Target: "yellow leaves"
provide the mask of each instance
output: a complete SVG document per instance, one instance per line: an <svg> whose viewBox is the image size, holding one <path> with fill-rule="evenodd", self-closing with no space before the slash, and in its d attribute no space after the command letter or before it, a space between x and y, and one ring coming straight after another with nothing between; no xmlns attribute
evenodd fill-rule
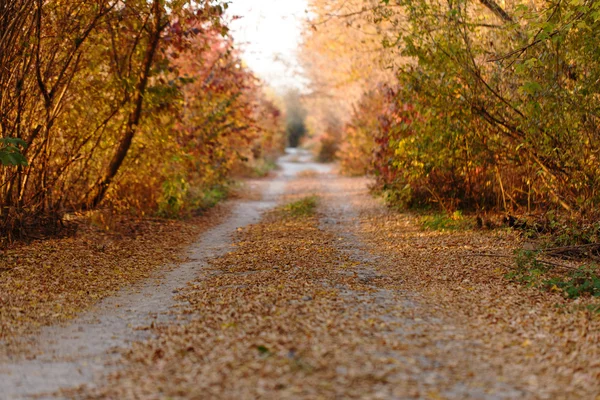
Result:
<svg viewBox="0 0 600 400"><path fill-rule="evenodd" d="M230 321L230 322L223 323L221 326L221 329L224 330L234 328L236 327L236 323L234 321Z"/></svg>
<svg viewBox="0 0 600 400"><path fill-rule="evenodd" d="M341 264L339 267L340 268L344 269L353 268L360 265L361 263L357 261L349 261Z"/></svg>
<svg viewBox="0 0 600 400"><path fill-rule="evenodd" d="M562 289L556 286L556 284L553 284L549 289L550 292L554 292L559 293L563 291Z"/></svg>
<svg viewBox="0 0 600 400"><path fill-rule="evenodd" d="M427 398L433 400L442 400L446 398L445 396L441 395L438 391L432 390L431 390L427 392Z"/></svg>

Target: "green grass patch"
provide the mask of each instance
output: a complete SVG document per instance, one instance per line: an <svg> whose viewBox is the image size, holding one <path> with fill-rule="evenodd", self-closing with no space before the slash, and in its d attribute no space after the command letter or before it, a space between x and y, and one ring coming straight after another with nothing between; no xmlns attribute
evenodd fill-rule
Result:
<svg viewBox="0 0 600 400"><path fill-rule="evenodd" d="M505 275L506 279L531 287L535 287L544 290L562 293L566 298L575 299L584 296L600 297L600 268L596 265L584 265L577 268L569 269L557 267L556 265L542 261L538 258L539 252L533 251L521 250L516 253L516 268Z"/></svg>
<svg viewBox="0 0 600 400"><path fill-rule="evenodd" d="M196 208L201 210L205 210L213 207L220 202L224 200L228 197L230 191L230 187L227 185L216 185L211 188L206 190L202 192L201 196Z"/></svg>
<svg viewBox="0 0 600 400"><path fill-rule="evenodd" d="M214 206L228 197L230 190L230 185L226 184L219 184L204 188L191 186L182 179L177 181L166 181L163 185L163 192L159 202L157 214L162 217L175 219L188 217L192 215L198 215Z"/></svg>
<svg viewBox="0 0 600 400"><path fill-rule="evenodd" d="M419 222L422 228L426 230L443 231L456 231L472 229L474 226L473 221L469 218L464 217L460 211L457 211L451 214L438 214L424 215L419 218Z"/></svg>
<svg viewBox="0 0 600 400"><path fill-rule="evenodd" d="M583 296L587 296L600 297L600 279L598 266L583 266L571 272L565 277L558 277L546 279L543 283L546 288L557 289L561 290L566 297L574 299Z"/></svg>
<svg viewBox="0 0 600 400"><path fill-rule="evenodd" d="M315 214L316 209L318 202L317 196L309 196L286 205L282 209L285 213L294 217L302 217L311 216Z"/></svg>

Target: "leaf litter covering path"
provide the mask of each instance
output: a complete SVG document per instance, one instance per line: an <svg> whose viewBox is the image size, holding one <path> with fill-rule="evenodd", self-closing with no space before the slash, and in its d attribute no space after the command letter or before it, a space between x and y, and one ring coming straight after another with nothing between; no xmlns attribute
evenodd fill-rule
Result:
<svg viewBox="0 0 600 400"><path fill-rule="evenodd" d="M105 372L105 367L110 360L118 357L111 349L124 346L135 340L140 340L148 337L148 329L138 329L169 319L169 308L178 304L174 299L176 290L195 278L207 259L218 256L228 250L230 241L229 236L239 227L255 221L263 210L273 207L284 186L285 177L255 183L264 186L265 201L238 201L232 205L231 215L222 223L204 233L199 241L191 248L186 262L134 288L126 287L114 296L107 298L66 326L52 326L43 328L40 334L32 337L30 345L35 348L24 358L15 353L7 361L0 364L0 399L13 399L55 391L63 387L71 387L90 382Z"/></svg>
<svg viewBox="0 0 600 400"><path fill-rule="evenodd" d="M340 178L319 175L296 181L289 200L320 193L324 203L318 215L298 216L289 215L296 207L284 208L266 215L261 222L241 231L234 250L212 261L199 280L181 293L189 306L177 312L193 316L186 324L166 324L155 327L158 338L136 344L126 352L124 368L113 374L105 386L69 393L76 398L183 398L188 399L317 398L476 398L495 399L536 397L518 376L505 372L514 364L509 360L497 365L477 339L471 338L445 314L425 307L418 292L408 291L406 284L379 267L383 258L368 254L357 238L352 203L363 190L339 184Z"/></svg>
<svg viewBox="0 0 600 400"><path fill-rule="evenodd" d="M320 218L299 219L272 213L260 224L240 233L237 250L214 262L198 283L182 295L192 304L179 312L194 319L185 325L165 324L154 329L159 338L136 344L127 355L125 370L116 372L106 385L96 390L68 393L74 397L111 398L286 398L594 398L598 393L598 321L587 314L555 309L554 304L564 305L559 297L508 285L494 262L468 256L474 248L483 250L511 248L518 244L510 235L470 232L449 234L419 231L413 217L389 213L365 193L364 180L349 180L307 173L293 186L296 197L321 193L324 205Z"/></svg>

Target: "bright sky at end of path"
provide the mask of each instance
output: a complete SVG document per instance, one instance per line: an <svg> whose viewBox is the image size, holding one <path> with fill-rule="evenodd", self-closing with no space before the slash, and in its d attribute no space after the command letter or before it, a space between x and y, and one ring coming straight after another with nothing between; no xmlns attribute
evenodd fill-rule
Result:
<svg viewBox="0 0 600 400"><path fill-rule="evenodd" d="M247 65L261 78L274 88L294 87L301 88L305 86L297 56L298 47L301 41L301 35L308 5L306 0L231 0L227 13L230 17L237 16L241 17L230 23L231 33L238 46L243 51L242 56Z"/></svg>

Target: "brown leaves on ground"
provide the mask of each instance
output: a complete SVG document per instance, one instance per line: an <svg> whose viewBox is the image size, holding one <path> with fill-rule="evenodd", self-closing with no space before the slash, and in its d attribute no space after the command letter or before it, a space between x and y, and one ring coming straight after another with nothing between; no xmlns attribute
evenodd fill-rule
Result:
<svg viewBox="0 0 600 400"><path fill-rule="evenodd" d="M231 398L248 397L250 388L256 396L267 391L289 387L289 380L298 370L308 374L315 369L321 368L325 355L307 360L305 352L310 351L314 330L335 332L343 327L332 325L332 310L324 309L323 304L336 303L336 289L323 287L320 282L328 272L322 266L336 258L336 254L327 244L334 239L316 229L315 219L281 218L281 214L270 214L265 221L241 231L234 251L211 263L203 279L195 283L185 292L184 297L191 305L187 312L194 315L192 322L186 325L161 327L159 340L138 345L127 355L128 367L124 373L117 374L109 387L96 395L100 397L119 398L152 398L184 396L194 398L211 398L227 392ZM279 380L264 380L274 373L284 376Z"/></svg>
<svg viewBox="0 0 600 400"><path fill-rule="evenodd" d="M201 232L220 219L227 211L222 206L203 216L187 221L152 219L134 219L123 216L113 216L108 219L96 216L82 224L74 236L35 242L5 250L0 256L0 340L13 341L36 331L40 326L52 324L72 318L78 313L119 289L148 277L157 269L178 261L183 248L194 241Z"/></svg>
<svg viewBox="0 0 600 400"><path fill-rule="evenodd" d="M109 385L88 395L94 398L246 398L266 397L271 398L358 398L386 381L390 368L379 368L378 359L396 367L402 365L387 353L404 346L399 340L378 334L377 330L390 331L377 313L365 317L361 304L374 306L369 294L376 290L362 282L352 268L356 263L336 249L337 237L319 228L319 220L313 216L293 216L287 211L269 213L260 224L241 230L235 250L211 263L203 278L187 289L184 296L191 306L184 312L194 316L190 323L158 327L159 338L137 345L126 355L126 370L113 375Z"/></svg>
<svg viewBox="0 0 600 400"><path fill-rule="evenodd" d="M599 304L597 298L581 298L575 301L566 299L559 293L551 293L511 283L503 275L516 265L510 258L479 257L477 253L512 254L513 250L522 246L515 234L504 231L422 231L415 216L388 211L378 205L362 189L362 198L354 198L354 204L361 212L360 236L376 254L385 254L378 266L380 272L402 283L406 289L422 294L421 302L427 304L432 311L453 319L463 326L467 339L481 342L490 354L489 359L497 365L512 365L510 375L526 380L528 390L541 397L556 398L595 398L600 395L600 316L585 306ZM365 182L360 180L348 181L347 185L360 192Z"/></svg>

